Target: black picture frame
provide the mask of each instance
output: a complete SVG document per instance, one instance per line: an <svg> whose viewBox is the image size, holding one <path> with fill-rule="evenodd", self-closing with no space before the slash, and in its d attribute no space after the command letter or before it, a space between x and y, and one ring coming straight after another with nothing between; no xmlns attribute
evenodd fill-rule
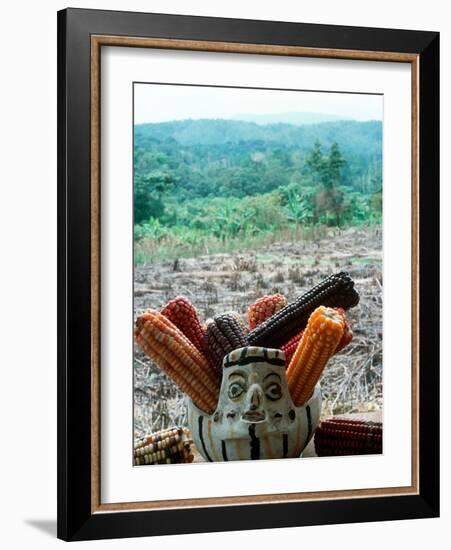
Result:
<svg viewBox="0 0 451 550"><path fill-rule="evenodd" d="M80 540L251 529L435 517L439 515L439 73L439 33L432 32L200 17L77 9L58 11L58 537L65 540ZM92 507L92 450L91 425L92 374L91 370L92 328L91 149L91 39L95 35L288 46L346 51L393 52L416 55L418 60L418 204L418 271L419 383L418 387L419 425L419 494L294 502L198 507L97 513Z"/></svg>

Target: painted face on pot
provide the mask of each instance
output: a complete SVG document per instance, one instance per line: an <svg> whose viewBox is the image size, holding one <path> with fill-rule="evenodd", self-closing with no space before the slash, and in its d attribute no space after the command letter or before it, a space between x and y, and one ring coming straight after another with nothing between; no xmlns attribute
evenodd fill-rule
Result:
<svg viewBox="0 0 451 550"><path fill-rule="evenodd" d="M188 404L188 421L195 446L206 461L250 460L298 457L307 444L318 424L321 410L321 392L318 384L309 401L304 406L294 407L287 385L284 353L280 350L257 347L244 347L231 352L223 359L223 375L218 404L214 413L210 415L200 410L189 399Z"/></svg>
<svg viewBox="0 0 451 550"><path fill-rule="evenodd" d="M260 433L268 433L285 429L294 422L296 414L288 389L285 372L285 358L283 352L279 350L255 348L249 347L236 350L225 357L223 367L223 377L218 405L215 415L217 421L220 417L224 426L229 426L237 437L240 432L247 435L250 424L255 424Z"/></svg>

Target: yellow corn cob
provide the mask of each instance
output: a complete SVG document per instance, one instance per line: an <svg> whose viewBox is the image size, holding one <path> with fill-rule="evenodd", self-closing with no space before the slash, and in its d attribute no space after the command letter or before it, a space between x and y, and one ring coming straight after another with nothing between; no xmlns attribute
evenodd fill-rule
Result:
<svg viewBox="0 0 451 550"><path fill-rule="evenodd" d="M142 438L135 440L134 447L135 453L136 457L136 451L142 447L158 441L170 435L180 435L184 432L184 428L180 427L173 427L169 428L163 429L145 436Z"/></svg>
<svg viewBox="0 0 451 550"><path fill-rule="evenodd" d="M134 448L134 465L160 464L192 462L193 458L190 446L191 441L188 437L189 432L185 429L176 427L156 432L136 442Z"/></svg>
<svg viewBox="0 0 451 550"><path fill-rule="evenodd" d="M137 319L136 323L135 338L141 348L193 401L197 406L206 412L213 412L217 404L220 383L218 374L211 369L206 359L195 347L171 322L158 312L148 311Z"/></svg>
<svg viewBox="0 0 451 550"><path fill-rule="evenodd" d="M287 370L288 387L295 406L301 406L308 400L328 361L335 351L343 335L345 327L345 322L342 314L331 308L320 306L311 314L300 342L291 360Z"/></svg>

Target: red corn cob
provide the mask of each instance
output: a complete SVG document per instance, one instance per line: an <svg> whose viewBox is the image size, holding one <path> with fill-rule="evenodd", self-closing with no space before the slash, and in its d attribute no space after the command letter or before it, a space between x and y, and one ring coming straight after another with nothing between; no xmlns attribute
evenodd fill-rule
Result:
<svg viewBox="0 0 451 550"><path fill-rule="evenodd" d="M338 353L342 350L352 341L353 337L353 333L349 322L345 315L345 311L341 308L337 308L337 311L342 314L344 321L344 330L343 335L334 353L334 355Z"/></svg>
<svg viewBox="0 0 451 550"><path fill-rule="evenodd" d="M281 294L277 294L273 295L266 295L259 299L249 306L247 316L250 328L252 330L281 309L286 306L288 302L285 296Z"/></svg>
<svg viewBox="0 0 451 550"><path fill-rule="evenodd" d="M167 303L161 311L161 313L171 321L194 345L200 352L204 352L204 338L205 332L199 319L198 314L196 309L189 299L183 296L178 296Z"/></svg>
<svg viewBox="0 0 451 550"><path fill-rule="evenodd" d="M288 366L290 362L303 335L304 331L302 330L281 346L281 350L284 352L285 356L286 365Z"/></svg>
<svg viewBox="0 0 451 550"><path fill-rule="evenodd" d="M316 430L314 438L315 449L318 456L329 456L375 454L382 454L382 442L383 432L382 423L337 417L322 421Z"/></svg>

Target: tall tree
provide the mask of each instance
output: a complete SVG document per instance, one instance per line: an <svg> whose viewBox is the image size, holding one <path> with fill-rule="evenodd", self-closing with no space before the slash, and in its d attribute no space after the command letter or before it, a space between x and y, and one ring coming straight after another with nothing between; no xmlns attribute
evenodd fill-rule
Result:
<svg viewBox="0 0 451 550"><path fill-rule="evenodd" d="M323 155L320 142L316 141L313 148L307 158L306 163L316 179L316 184L320 186L315 198L315 205L316 217L322 214L331 214L334 218L334 224L339 226L341 222L341 215L343 208L344 194L341 188L342 182L342 168L346 163L336 142L332 143L328 156Z"/></svg>
<svg viewBox="0 0 451 550"><path fill-rule="evenodd" d="M335 225L339 226L341 221L341 214L343 209L344 195L342 188L341 190L342 178L342 169L345 165L345 161L338 145L336 141L331 146L329 155L325 165L325 175L323 183L328 196L330 207L335 216Z"/></svg>
<svg viewBox="0 0 451 550"><path fill-rule="evenodd" d="M306 159L306 164L309 169L318 177L320 183L323 183L324 174L325 166L325 159L322 152L320 143L317 139L312 149Z"/></svg>
<svg viewBox="0 0 451 550"><path fill-rule="evenodd" d="M142 222L147 221L151 218L160 218L164 213L164 206L163 197L172 186L175 180L171 173L166 171L154 170L143 175L139 174L135 176L134 185L134 223L138 224Z"/></svg>
<svg viewBox="0 0 451 550"><path fill-rule="evenodd" d="M341 183L341 172L345 162L337 142L334 142L331 147L328 159L326 163L326 175L327 173L326 183L328 187L339 187Z"/></svg>

